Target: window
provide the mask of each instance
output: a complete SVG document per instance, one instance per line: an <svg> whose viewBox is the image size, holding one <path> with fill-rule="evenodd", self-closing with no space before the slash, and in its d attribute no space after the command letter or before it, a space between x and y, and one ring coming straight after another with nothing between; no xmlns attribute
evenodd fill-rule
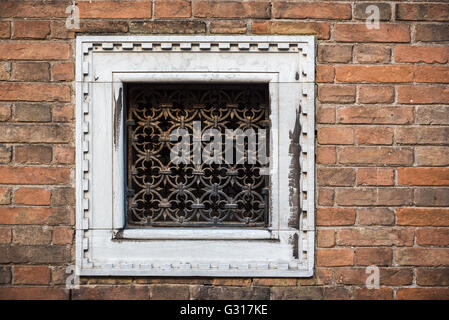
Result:
<svg viewBox="0 0 449 320"><path fill-rule="evenodd" d="M77 40L76 96L77 100L77 217L77 265L82 275L226 276L283 277L312 276L314 261L314 69L315 49L313 36L95 36L79 36Z"/></svg>

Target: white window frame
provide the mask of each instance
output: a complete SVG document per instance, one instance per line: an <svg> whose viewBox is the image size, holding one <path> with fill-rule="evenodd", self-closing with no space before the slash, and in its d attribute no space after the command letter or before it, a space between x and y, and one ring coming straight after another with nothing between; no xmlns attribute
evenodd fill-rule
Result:
<svg viewBox="0 0 449 320"><path fill-rule="evenodd" d="M307 277L313 275L315 231L314 217L315 197L315 36L196 36L78 36L76 41L76 265L80 275L145 276ZM271 188L270 192L271 222L267 229L233 228L155 228L125 229L124 154L123 84L130 82L218 82L227 83L246 82L268 82L270 99L270 174ZM293 142L299 138L300 151Z"/></svg>

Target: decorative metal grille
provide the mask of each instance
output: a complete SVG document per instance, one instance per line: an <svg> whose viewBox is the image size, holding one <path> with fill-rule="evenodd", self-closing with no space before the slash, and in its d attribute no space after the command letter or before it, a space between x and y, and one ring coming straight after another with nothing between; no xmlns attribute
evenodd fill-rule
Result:
<svg viewBox="0 0 449 320"><path fill-rule="evenodd" d="M194 162L176 164L170 158L170 152L178 141L170 141L170 134L179 128L186 130L190 136L190 161L196 147L200 146L203 150L208 142L195 140L193 133L194 129L194 122L201 124L201 134L210 128L217 129L222 133L227 129L244 131L251 128L256 132L263 128L267 131L266 141L269 141L269 109L268 86L264 84L245 85L241 84L226 85L192 84L136 84L127 86L128 105L127 110L127 184L127 226L217 226L263 227L268 224L269 200L269 177L260 170L269 166L258 159L255 163L225 163L225 151L230 147L223 142L222 155L223 163ZM248 139L243 139L246 159L252 150L248 151ZM269 153L268 144L263 152ZM235 159L237 150L232 150Z"/></svg>

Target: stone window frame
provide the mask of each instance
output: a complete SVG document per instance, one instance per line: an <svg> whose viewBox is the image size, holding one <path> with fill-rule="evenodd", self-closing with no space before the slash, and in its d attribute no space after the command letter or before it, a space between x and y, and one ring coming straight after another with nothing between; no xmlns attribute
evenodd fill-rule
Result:
<svg viewBox="0 0 449 320"><path fill-rule="evenodd" d="M78 274L88 276L162 276L257 277L310 277L314 271L315 219L315 36L205 36L193 35L189 36L77 36L76 41L76 267ZM272 182L271 202L273 206L271 211L272 225L265 230L197 228L164 228L124 229L124 211L123 88L124 82L202 82L206 81L229 82L265 82L269 84L271 104L271 145L270 178Z"/></svg>

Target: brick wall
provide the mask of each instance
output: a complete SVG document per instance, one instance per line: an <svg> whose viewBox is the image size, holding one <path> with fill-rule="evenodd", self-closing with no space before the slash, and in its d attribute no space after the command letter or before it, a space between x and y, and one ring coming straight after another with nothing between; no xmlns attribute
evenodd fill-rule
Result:
<svg viewBox="0 0 449 320"><path fill-rule="evenodd" d="M26 298L83 299L87 298L196 299L210 298L337 299L449 299L449 17L449 1L291 1L218 1L188 0L98 1L77 1L82 23L76 33L65 28L65 9L72 1L0 1L0 298ZM316 272L313 278L291 279L241 278L82 278L80 290L65 290L65 267L74 263L74 40L75 34L186 34L316 34L318 39L317 54L317 231ZM371 3L379 5L381 22L379 29L367 29L365 9ZM365 286L367 265L377 265L380 269L380 289L369 290Z"/></svg>

